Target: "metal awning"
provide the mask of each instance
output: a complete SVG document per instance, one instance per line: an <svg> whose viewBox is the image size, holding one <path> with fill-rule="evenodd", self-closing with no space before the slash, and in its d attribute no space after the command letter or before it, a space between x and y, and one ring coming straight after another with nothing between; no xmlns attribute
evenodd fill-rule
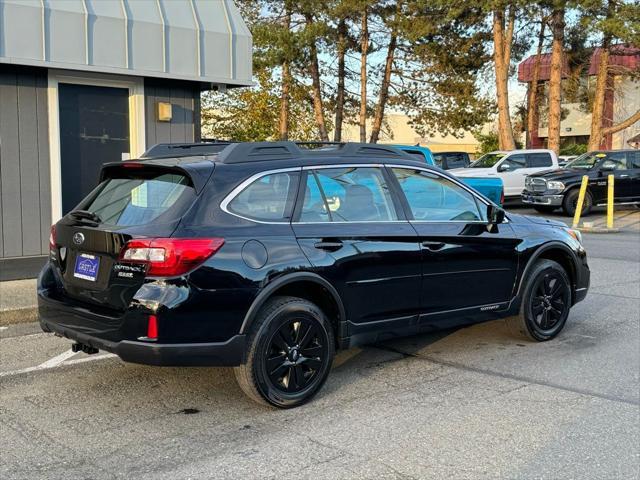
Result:
<svg viewBox="0 0 640 480"><path fill-rule="evenodd" d="M244 86L252 84L252 37L232 0L0 0L0 63L45 67L186 80L200 82L207 85Z"/></svg>

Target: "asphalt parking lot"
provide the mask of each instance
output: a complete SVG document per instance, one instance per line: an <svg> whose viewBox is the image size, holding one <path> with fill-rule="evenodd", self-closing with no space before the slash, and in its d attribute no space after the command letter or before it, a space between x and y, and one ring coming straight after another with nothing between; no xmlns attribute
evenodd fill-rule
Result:
<svg viewBox="0 0 640 480"><path fill-rule="evenodd" d="M155 368L123 363L111 355L70 354L70 342L39 332L34 323L7 327L0 331L0 477L7 479L62 478L167 478L394 478L634 479L640 476L640 212L632 209L624 214L625 228L619 234L585 234L593 281L587 299L573 308L566 328L556 340L539 345L511 338L501 320L462 329L396 340L340 353L325 387L314 401L296 410L278 411L260 407L247 399L236 385L231 370L210 368ZM598 222L602 215L600 210L591 217Z"/></svg>

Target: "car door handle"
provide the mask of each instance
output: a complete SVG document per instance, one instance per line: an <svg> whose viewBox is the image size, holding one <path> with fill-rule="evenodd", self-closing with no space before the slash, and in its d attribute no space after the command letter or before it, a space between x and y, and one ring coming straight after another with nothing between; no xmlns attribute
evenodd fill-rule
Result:
<svg viewBox="0 0 640 480"><path fill-rule="evenodd" d="M630 176L626 174L620 174L621 175L618 177L622 178L626 178Z"/></svg>
<svg viewBox="0 0 640 480"><path fill-rule="evenodd" d="M429 250L433 251L437 251L441 249L445 246L445 243L441 242L429 241L422 241L422 246Z"/></svg>
<svg viewBox="0 0 640 480"><path fill-rule="evenodd" d="M342 248L344 244L340 241L319 241L314 244L315 248L331 252L336 251Z"/></svg>

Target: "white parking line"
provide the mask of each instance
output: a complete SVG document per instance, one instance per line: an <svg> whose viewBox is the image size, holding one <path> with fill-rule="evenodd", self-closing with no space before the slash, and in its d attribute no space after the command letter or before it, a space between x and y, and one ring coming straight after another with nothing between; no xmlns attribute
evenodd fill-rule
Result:
<svg viewBox="0 0 640 480"><path fill-rule="evenodd" d="M0 378L10 377L32 372L48 370L61 366L71 365L83 363L115 357L117 356L111 353L87 357L83 357L76 359L68 360L77 353L69 350L48 360L37 366L17 370L2 372L0 372Z"/></svg>

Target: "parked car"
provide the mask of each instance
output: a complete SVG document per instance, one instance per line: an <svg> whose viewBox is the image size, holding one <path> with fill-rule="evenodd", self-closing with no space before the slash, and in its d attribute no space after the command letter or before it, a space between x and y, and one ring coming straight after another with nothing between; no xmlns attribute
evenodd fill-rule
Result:
<svg viewBox="0 0 640 480"><path fill-rule="evenodd" d="M504 200L504 190L502 180L498 178L478 178L470 176L460 179L467 185L479 192L498 205L502 205ZM436 163L435 157L428 148L419 146L399 145L395 145L395 147L414 157L419 161L424 162L428 165L436 166L443 168L442 166Z"/></svg>
<svg viewBox="0 0 640 480"><path fill-rule="evenodd" d="M537 210L543 212L550 212L561 207L565 214L573 216L575 212L581 182L584 175L589 176L589 181L583 204L583 213L588 213L594 205L605 205L607 201L607 179L609 174L614 174L614 201L616 205L640 203L640 150L619 150L615 151L596 151L583 154L571 162L564 168L528 176L526 180L526 187L522 194L522 201L527 204L531 204Z"/></svg>
<svg viewBox="0 0 640 480"><path fill-rule="evenodd" d="M557 155L552 151L536 149L530 150L496 151L483 155L466 169L455 169L450 172L459 178L472 177L490 178L497 177L503 179L505 200L520 200L522 192L525 187L525 179L527 175L559 167Z"/></svg>
<svg viewBox="0 0 640 480"><path fill-rule="evenodd" d="M445 170L453 169L458 168L465 168L469 166L471 162L469 154L465 152L460 152L453 151L449 152L437 152L433 154L434 160L436 165Z"/></svg>
<svg viewBox="0 0 640 480"><path fill-rule="evenodd" d="M51 228L49 260L38 277L39 312L42 329L74 340L73 350L94 353L101 349L117 354L124 361L153 365L188 366L232 366L241 388L255 401L279 407L294 407L310 399L326 381L336 349L442 328L505 317L515 333L533 341L547 341L561 333L572 305L586 298L590 274L580 234L559 222L507 213L448 173L415 160L393 147L365 144L346 144L314 150L304 149L291 142L231 144L215 155L191 155L188 148L176 149L176 156L108 163L95 190Z"/></svg>

